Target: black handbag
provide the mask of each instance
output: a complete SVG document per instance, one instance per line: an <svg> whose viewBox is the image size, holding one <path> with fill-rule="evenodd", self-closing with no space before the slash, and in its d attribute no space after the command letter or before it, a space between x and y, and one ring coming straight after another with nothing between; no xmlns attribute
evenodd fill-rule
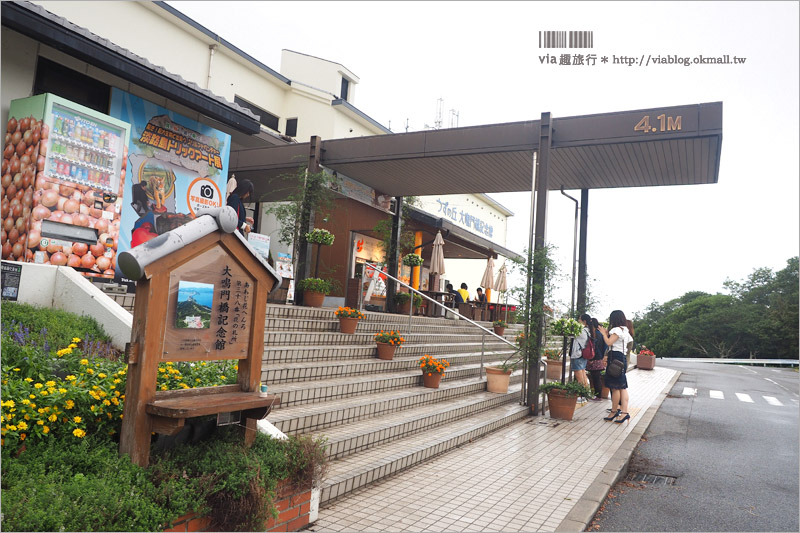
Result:
<svg viewBox="0 0 800 533"><path fill-rule="evenodd" d="M617 378L621 376L624 372L624 363L618 359L614 359L608 362L605 374L613 378Z"/></svg>

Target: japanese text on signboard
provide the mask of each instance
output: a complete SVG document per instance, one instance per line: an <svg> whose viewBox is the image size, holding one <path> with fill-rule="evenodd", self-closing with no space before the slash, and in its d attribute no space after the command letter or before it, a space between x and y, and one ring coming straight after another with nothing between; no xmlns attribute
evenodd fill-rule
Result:
<svg viewBox="0 0 800 533"><path fill-rule="evenodd" d="M220 153L216 148L197 141L179 133L148 123L141 135L139 141L144 144L169 152L174 152L179 156L194 161L206 161L209 165L221 170L223 165Z"/></svg>

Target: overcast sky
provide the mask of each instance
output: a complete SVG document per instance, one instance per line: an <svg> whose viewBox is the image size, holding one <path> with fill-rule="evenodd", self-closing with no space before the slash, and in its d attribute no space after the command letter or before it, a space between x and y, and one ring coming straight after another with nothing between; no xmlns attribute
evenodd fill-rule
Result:
<svg viewBox="0 0 800 533"><path fill-rule="evenodd" d="M438 98L443 98L443 128L450 125L451 108L457 112L459 127L538 119L544 111L557 117L723 101L723 136L719 183L710 185L590 191L588 258L590 285L598 304L595 314L606 318L612 309L622 309L630 316L656 301L662 303L691 291L722 292L725 278L740 280L761 266L780 270L800 247L798 64L798 2L191 2L168 3L277 71L284 48L338 62L360 77L354 105L395 132L420 130L435 123ZM593 49L566 51L610 57L672 56L693 58L727 55L747 58L744 64L630 66L597 61L595 66L541 64L539 57L555 51L538 48L538 32L549 30L593 31ZM557 192L550 194L547 241L558 247L557 261L568 276L572 269L574 203ZM520 252L526 247L530 200L527 194L501 194L492 196L516 213L507 246ZM570 280L567 276L557 296L569 305Z"/></svg>

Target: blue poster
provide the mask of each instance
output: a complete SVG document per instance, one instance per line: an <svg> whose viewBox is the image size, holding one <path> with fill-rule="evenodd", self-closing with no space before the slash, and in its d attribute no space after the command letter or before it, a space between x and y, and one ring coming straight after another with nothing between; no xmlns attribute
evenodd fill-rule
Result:
<svg viewBox="0 0 800 533"><path fill-rule="evenodd" d="M131 124L131 134L128 155L128 177L124 185L124 199L121 217L118 247L118 254L192 220L200 208L207 207L221 207L225 201L231 138L226 134L119 89L113 87L109 114ZM124 279L117 266L117 281L130 284L131 280Z"/></svg>

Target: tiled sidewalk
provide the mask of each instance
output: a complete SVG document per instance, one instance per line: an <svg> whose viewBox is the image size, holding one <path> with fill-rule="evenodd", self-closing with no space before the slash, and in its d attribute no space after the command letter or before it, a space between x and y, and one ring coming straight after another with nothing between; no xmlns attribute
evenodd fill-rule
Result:
<svg viewBox="0 0 800 533"><path fill-rule="evenodd" d="M633 430L640 436L652 416L642 418L650 406L659 404L677 373L669 369L656 367L653 371L632 370L628 376L630 396L630 425L602 421L610 402L589 402L577 410L572 422L551 419L547 416L530 417L409 470L360 490L321 509L311 531L550 531L557 529L577 531L582 520L575 520L575 516L592 516L592 504L599 500L597 495L616 478L604 470L607 465L618 470L622 463L612 460L623 445L631 450L636 441L626 440ZM583 511L568 516L580 502ZM592 492L593 501L584 496Z"/></svg>

